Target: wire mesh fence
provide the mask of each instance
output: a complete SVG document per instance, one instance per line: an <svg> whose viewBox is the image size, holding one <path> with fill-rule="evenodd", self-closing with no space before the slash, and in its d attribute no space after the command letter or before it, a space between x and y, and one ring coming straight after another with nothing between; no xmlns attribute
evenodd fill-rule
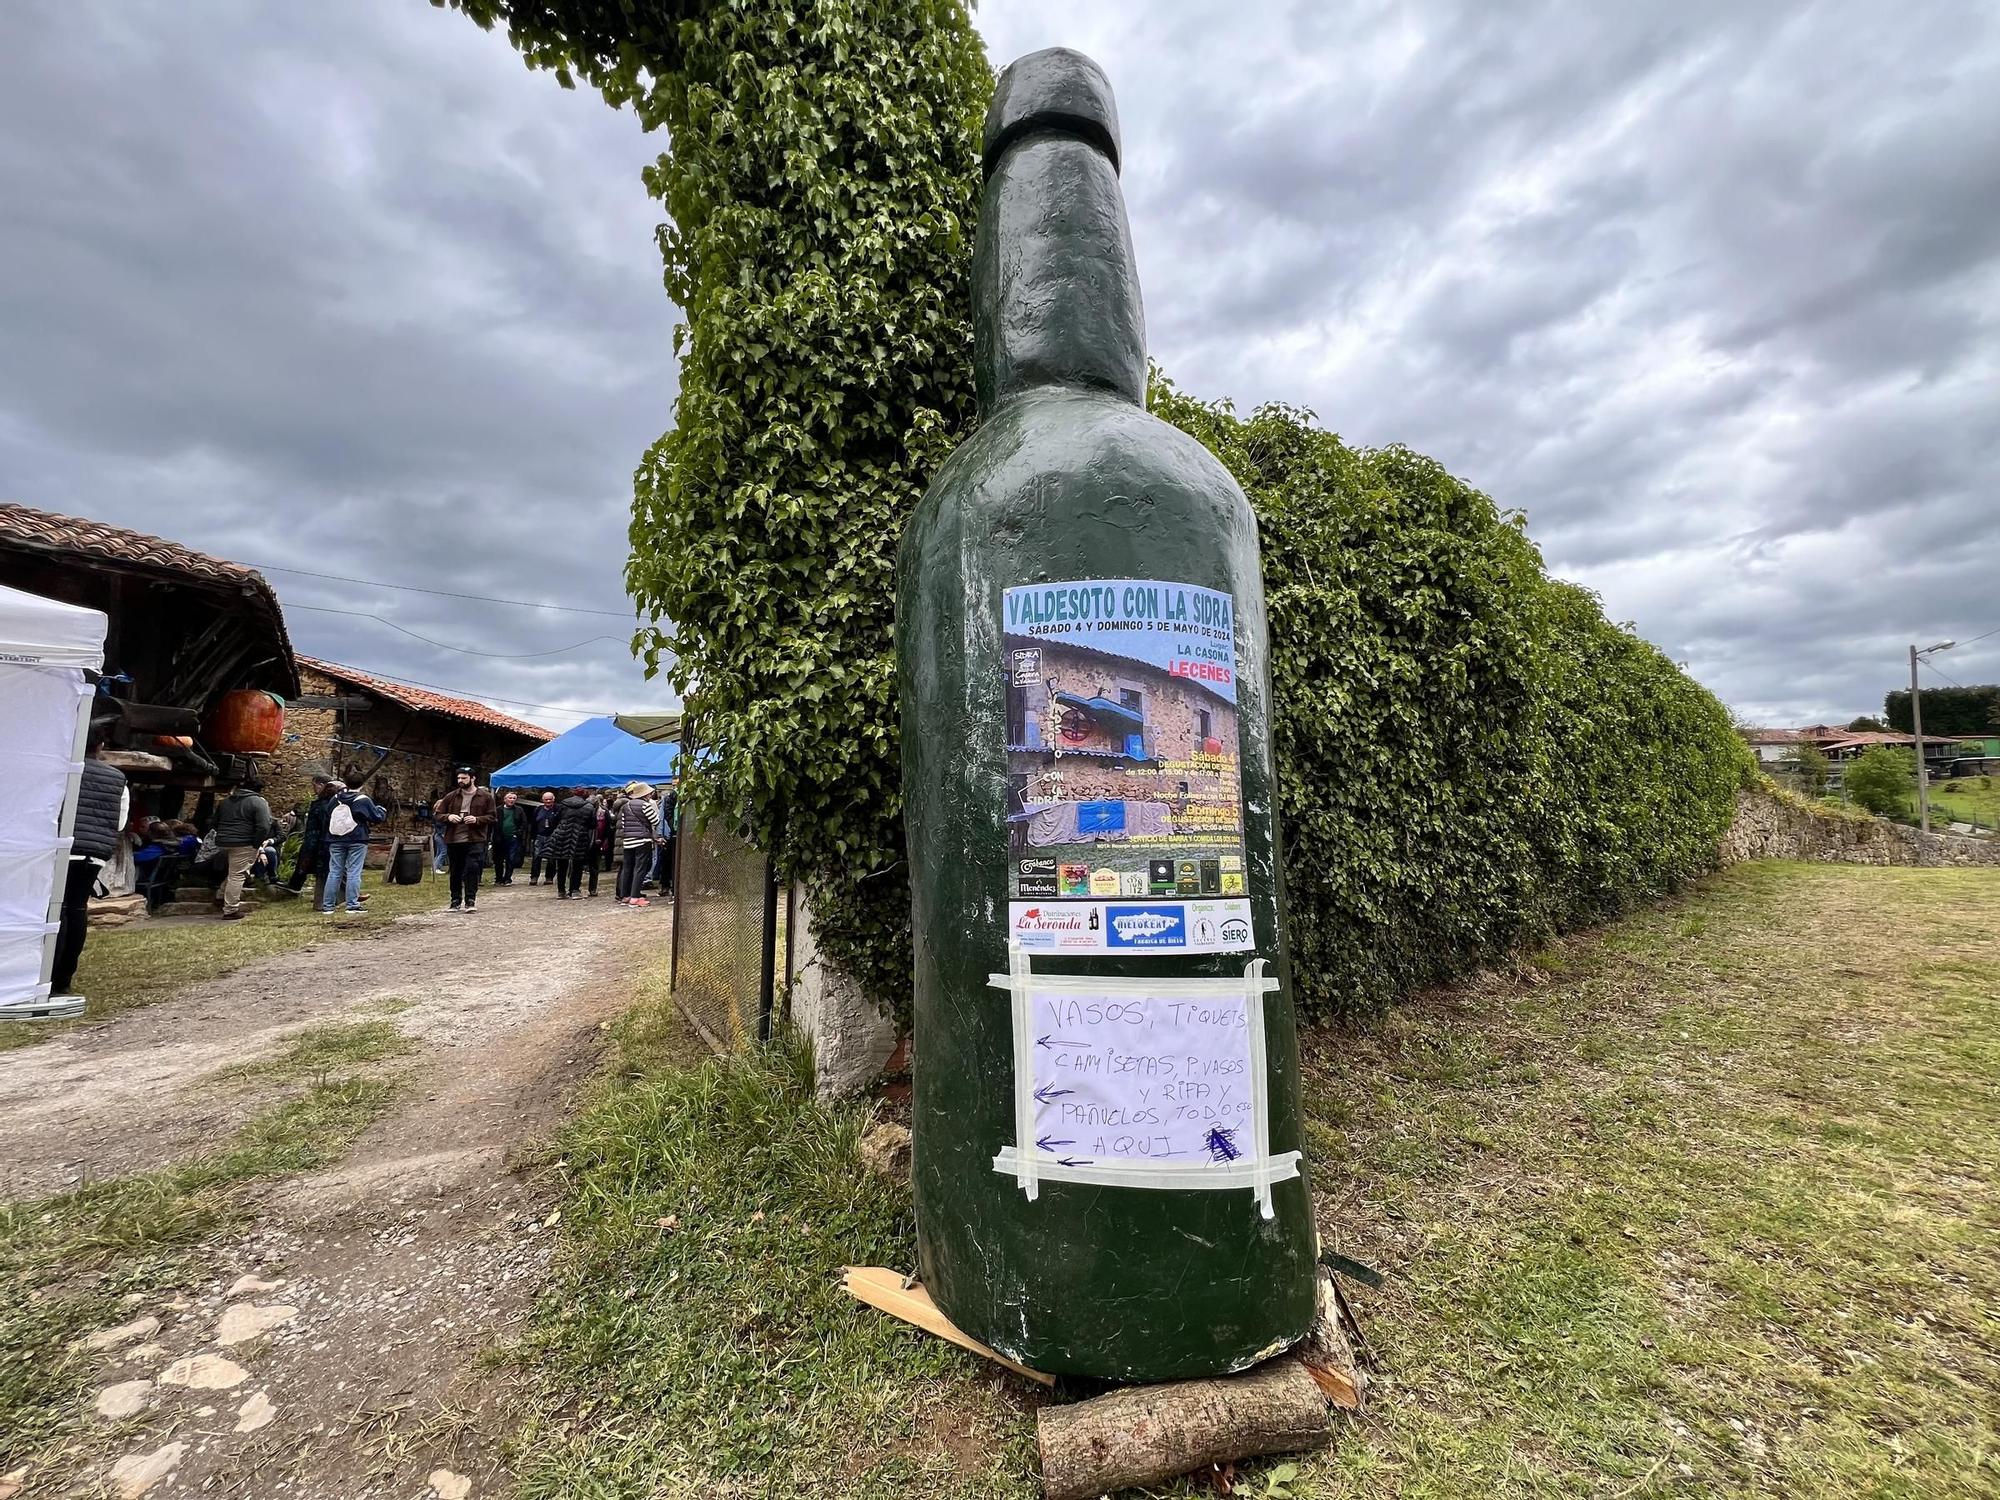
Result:
<svg viewBox="0 0 2000 1500"><path fill-rule="evenodd" d="M700 829L684 823L677 844L671 991L678 1007L713 1050L727 1052L768 1036L775 974L777 895L768 860L755 847L717 823Z"/></svg>

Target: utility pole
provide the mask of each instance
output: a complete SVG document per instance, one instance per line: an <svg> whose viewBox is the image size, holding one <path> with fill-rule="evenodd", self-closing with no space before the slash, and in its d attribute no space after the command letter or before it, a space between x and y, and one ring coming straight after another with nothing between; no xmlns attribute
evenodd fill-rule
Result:
<svg viewBox="0 0 2000 1500"><path fill-rule="evenodd" d="M1956 643L1952 639L1920 649L1912 643L1909 651L1912 717L1917 766L1916 771L1921 832L1929 833L1927 781L1918 674L1920 659L1931 654L1951 649Z"/></svg>
<svg viewBox="0 0 2000 1500"><path fill-rule="evenodd" d="M1912 642L1909 649L1910 687L1916 760L1916 778L1920 820L1920 832L1929 833L1927 777L1925 764L1919 681L1919 650Z"/></svg>

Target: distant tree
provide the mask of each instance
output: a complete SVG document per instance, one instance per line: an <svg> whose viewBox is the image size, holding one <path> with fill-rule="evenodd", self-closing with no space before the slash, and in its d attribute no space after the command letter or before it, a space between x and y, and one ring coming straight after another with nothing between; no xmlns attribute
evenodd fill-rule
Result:
<svg viewBox="0 0 2000 1500"><path fill-rule="evenodd" d="M1967 687L1923 688L1922 707L1926 737L1951 738L2000 733L2000 684L1977 684ZM1912 733L1913 725L1909 691L1900 689L1885 696L1885 717L1895 733Z"/></svg>
<svg viewBox="0 0 2000 1500"><path fill-rule="evenodd" d="M1844 787L1850 799L1868 812L1885 816L1908 812L1914 793L1916 772L1914 752L1883 746L1876 746L1866 751L1848 766L1844 779Z"/></svg>
<svg viewBox="0 0 2000 1500"><path fill-rule="evenodd" d="M1887 724L1879 719L1864 715L1854 719L1845 726L1849 732L1889 732Z"/></svg>
<svg viewBox="0 0 2000 1500"><path fill-rule="evenodd" d="M1822 793L1829 779L1830 769L1827 756L1814 743L1802 741L1795 745L1780 763L1785 773L1805 794L1816 797Z"/></svg>

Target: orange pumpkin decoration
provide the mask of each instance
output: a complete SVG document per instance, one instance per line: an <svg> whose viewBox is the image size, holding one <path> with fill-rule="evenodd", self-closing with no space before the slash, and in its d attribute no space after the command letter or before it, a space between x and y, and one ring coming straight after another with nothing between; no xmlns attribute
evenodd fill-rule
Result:
<svg viewBox="0 0 2000 1500"><path fill-rule="evenodd" d="M276 695L263 690L235 690L224 694L218 701L203 724L203 739L210 749L229 754L268 754L276 751L283 736L284 701Z"/></svg>

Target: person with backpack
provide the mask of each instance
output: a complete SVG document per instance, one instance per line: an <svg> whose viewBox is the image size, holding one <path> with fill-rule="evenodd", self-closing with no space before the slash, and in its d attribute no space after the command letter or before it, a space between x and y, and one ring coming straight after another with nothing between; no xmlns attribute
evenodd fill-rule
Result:
<svg viewBox="0 0 2000 1500"><path fill-rule="evenodd" d="M621 856L617 889L618 904L630 908L642 908L650 905L643 893L643 881L660 844L660 810L650 786L636 781L624 788L626 794L619 806L616 833Z"/></svg>
<svg viewBox="0 0 2000 1500"><path fill-rule="evenodd" d="M330 916L340 902L348 913L360 913L363 909L360 900L361 879L371 828L386 819L387 811L364 794L347 788L344 783L334 779L328 806L325 844L329 868L322 891L319 914Z"/></svg>
<svg viewBox="0 0 2000 1500"><path fill-rule="evenodd" d="M471 766L460 766L456 772L456 786L433 806L434 825L443 832L449 875L450 911L472 912L475 908L478 887L496 813L495 800L490 790L478 786Z"/></svg>
<svg viewBox="0 0 2000 1500"><path fill-rule="evenodd" d="M243 918L242 897L246 878L264 842L274 836L277 827L268 803L261 793L261 782L253 772L244 772L216 811L210 833L225 862L220 892L224 920Z"/></svg>

